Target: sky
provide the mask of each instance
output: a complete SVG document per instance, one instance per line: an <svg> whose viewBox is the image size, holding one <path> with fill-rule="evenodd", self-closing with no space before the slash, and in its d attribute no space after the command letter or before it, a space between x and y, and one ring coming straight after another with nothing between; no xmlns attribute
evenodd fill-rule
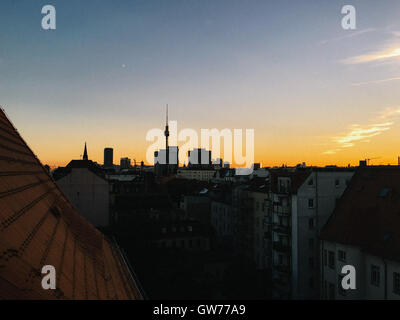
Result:
<svg viewBox="0 0 400 320"><path fill-rule="evenodd" d="M255 162L261 162L264 166L289 165L305 162L309 165L357 165L359 160L369 158L372 164L397 164L400 146L400 0L353 0L347 1L325 0L259 0L142 0L87 0L83 1L37 0L1 0L0 5L0 104L25 140L42 162L51 166L65 165L72 159L80 159L86 141L91 160L103 163L103 148L114 147L114 163L124 156L142 161L151 142L146 141L146 133L153 128L163 129L165 122L165 105L169 104L169 119L178 121L178 129L191 128L200 133L200 129L255 129ZM56 8L56 30L42 30L42 7L48 3ZM341 8L348 4L356 8L356 30L343 30Z"/></svg>

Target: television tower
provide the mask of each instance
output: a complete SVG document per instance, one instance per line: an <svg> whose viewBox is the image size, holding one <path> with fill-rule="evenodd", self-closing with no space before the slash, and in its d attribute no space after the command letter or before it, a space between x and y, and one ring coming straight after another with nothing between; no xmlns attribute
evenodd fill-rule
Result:
<svg viewBox="0 0 400 320"><path fill-rule="evenodd" d="M167 151L169 147L168 142L169 133L168 116L168 103L166 106L166 124L164 134L166 138L166 149Z"/></svg>
<svg viewBox="0 0 400 320"><path fill-rule="evenodd" d="M169 168L169 146L168 142L169 134L168 115L168 103L166 106L166 124L164 133L166 140L166 162L167 174L168 176Z"/></svg>

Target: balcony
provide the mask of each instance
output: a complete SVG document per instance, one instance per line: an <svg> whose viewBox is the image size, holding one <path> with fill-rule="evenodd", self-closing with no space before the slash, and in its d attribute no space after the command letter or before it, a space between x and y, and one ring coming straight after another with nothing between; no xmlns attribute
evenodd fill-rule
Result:
<svg viewBox="0 0 400 320"><path fill-rule="evenodd" d="M285 234L290 234L291 232L291 228L290 226L280 225L281 224L276 224L273 229L274 232Z"/></svg>
<svg viewBox="0 0 400 320"><path fill-rule="evenodd" d="M273 208L273 213L275 213L279 215L283 215L286 216L290 215L291 208L288 206L274 205Z"/></svg>
<svg viewBox="0 0 400 320"><path fill-rule="evenodd" d="M274 266L275 270L277 270L279 272L287 274L290 274L291 270L290 266L281 264L280 265L276 265Z"/></svg>
<svg viewBox="0 0 400 320"><path fill-rule="evenodd" d="M273 245L273 249L278 252L285 253L290 253L291 249L289 245L285 244L282 243L278 241L274 241Z"/></svg>
<svg viewBox="0 0 400 320"><path fill-rule="evenodd" d="M288 288L290 284L288 280L287 279L279 278L274 278L273 281L274 286L282 289L287 288Z"/></svg>

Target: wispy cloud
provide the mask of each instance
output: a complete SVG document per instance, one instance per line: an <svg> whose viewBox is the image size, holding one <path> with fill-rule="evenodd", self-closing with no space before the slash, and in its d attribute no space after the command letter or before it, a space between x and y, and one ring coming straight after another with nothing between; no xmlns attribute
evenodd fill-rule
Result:
<svg viewBox="0 0 400 320"><path fill-rule="evenodd" d="M367 125L362 125L354 124L350 126L348 131L342 134L335 136L331 138L335 145L335 147L322 153L328 155L336 154L336 153L355 146L356 143L360 142L369 143L372 137L378 136L386 131L390 130L393 124L395 119L400 115L400 106L395 108L388 108L384 110L379 114L378 119L381 120L380 122ZM383 122L381 121L386 120Z"/></svg>
<svg viewBox="0 0 400 320"><path fill-rule="evenodd" d="M350 85L355 86L359 86L371 84L378 84L387 82L396 81L400 80L400 77L395 77L391 78L383 79L369 81L356 83L353 83Z"/></svg>
<svg viewBox="0 0 400 320"><path fill-rule="evenodd" d="M389 130L393 122L385 122L387 123L374 124L366 126L352 125L349 132L341 136L334 137L334 141L338 143L341 148L346 148L354 146L355 142L364 140L378 135L385 131Z"/></svg>
<svg viewBox="0 0 400 320"><path fill-rule="evenodd" d="M381 112L379 116L381 119L385 119L392 118L398 116L400 116L400 107L396 107L394 108L387 108L383 111Z"/></svg>
<svg viewBox="0 0 400 320"><path fill-rule="evenodd" d="M320 45L325 45L331 42L335 42L343 40L352 38L368 33L372 32L376 30L375 28L369 28L365 29L351 32L346 31L346 34L343 36L333 38L320 41L319 44Z"/></svg>
<svg viewBox="0 0 400 320"><path fill-rule="evenodd" d="M367 54L348 58L342 61L345 64L358 64L371 62L385 60L387 59L400 57L400 46L398 46L393 48L375 52Z"/></svg>

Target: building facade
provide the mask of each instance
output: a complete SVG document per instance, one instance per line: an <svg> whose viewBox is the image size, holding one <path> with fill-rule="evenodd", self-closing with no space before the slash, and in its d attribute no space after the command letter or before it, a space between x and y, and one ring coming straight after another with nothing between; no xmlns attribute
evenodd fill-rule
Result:
<svg viewBox="0 0 400 320"><path fill-rule="evenodd" d="M272 276L274 287L274 294L275 298L310 299L319 299L319 284L320 280L319 269L320 256L319 255L318 236L321 229L335 208L336 201L340 198L353 174L353 170L346 168L299 168L292 170L279 170L273 173L271 181L270 207L271 213L271 232L272 248L271 256L272 262Z"/></svg>
<svg viewBox="0 0 400 320"><path fill-rule="evenodd" d="M105 227L109 225L109 221L110 195L109 197L110 188L109 184L102 174L101 170L96 167L90 160L73 160L63 169L63 173L56 178L56 183L61 189L70 201L80 213L84 217L97 227Z"/></svg>
<svg viewBox="0 0 400 320"><path fill-rule="evenodd" d="M355 299L392 300L400 300L400 193L400 166L369 166L365 164L358 168L345 192L339 201L331 217L322 230L320 235L321 269L321 299L351 300ZM346 265L354 267L356 287L348 289L343 287L342 280L346 273L342 273L342 268Z"/></svg>

